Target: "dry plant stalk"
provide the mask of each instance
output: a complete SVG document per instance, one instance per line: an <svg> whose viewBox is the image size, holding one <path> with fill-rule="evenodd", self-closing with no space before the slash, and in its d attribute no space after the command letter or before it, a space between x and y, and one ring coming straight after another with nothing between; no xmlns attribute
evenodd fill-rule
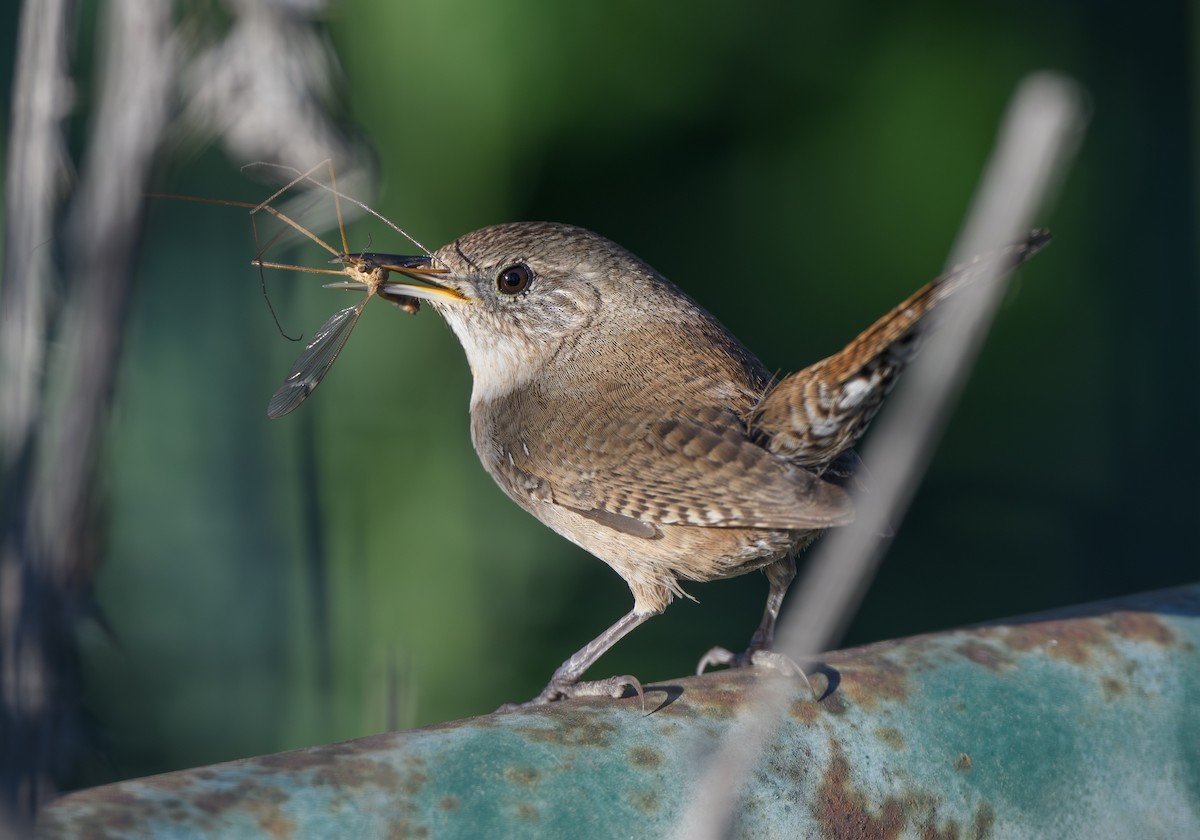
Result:
<svg viewBox="0 0 1200 840"><path fill-rule="evenodd" d="M884 547L878 535L903 516L1006 288L994 270L947 304L943 321L892 396L892 407L880 419L863 455L876 481L872 494L858 497L855 523L829 534L812 556L789 612L780 625L779 652L800 660L828 647L844 629L871 581ZM1025 79L1016 92L970 212L948 263L954 265L1016 238L1032 227L1033 217L1062 176L1079 141L1083 122L1080 91L1072 81L1044 72ZM763 680L739 721L710 756L676 830L677 838L716 840L729 834L739 795L784 713L783 688L777 680Z"/></svg>

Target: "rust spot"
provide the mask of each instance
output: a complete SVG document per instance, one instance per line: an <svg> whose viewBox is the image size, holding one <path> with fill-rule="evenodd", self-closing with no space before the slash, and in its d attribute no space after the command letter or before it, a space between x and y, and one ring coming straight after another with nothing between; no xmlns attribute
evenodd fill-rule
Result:
<svg viewBox="0 0 1200 840"><path fill-rule="evenodd" d="M790 712L791 716L806 725L812 725L816 720L819 709L818 704L807 698L801 698L793 701L790 706Z"/></svg>
<svg viewBox="0 0 1200 840"><path fill-rule="evenodd" d="M876 814L864 794L851 784L849 764L840 746L834 741L833 754L818 791L817 816L825 836L842 840L859 840L863 838L878 838L882 840L898 837L904 826L903 811L899 802L892 798L887 799Z"/></svg>
<svg viewBox="0 0 1200 840"><path fill-rule="evenodd" d="M940 797L929 792L914 790L901 796L889 796L876 804L851 779L850 765L839 743L833 740L831 757L818 790L816 816L822 828L821 836L845 840L864 840L868 838L890 840L915 829L919 836L928 840L959 840L963 829L954 819L939 822L937 813Z"/></svg>
<svg viewBox="0 0 1200 840"><path fill-rule="evenodd" d="M196 807L203 812L210 815L217 815L244 801L244 793L230 790L210 792L196 795L193 800Z"/></svg>
<svg viewBox="0 0 1200 840"><path fill-rule="evenodd" d="M631 798L634 805L641 811L648 814L655 812L659 809L660 804L658 792L653 790L635 792Z"/></svg>
<svg viewBox="0 0 1200 840"><path fill-rule="evenodd" d="M682 728L676 723L672 721L661 724L656 728L659 734L668 738L673 737L679 734Z"/></svg>
<svg viewBox="0 0 1200 840"><path fill-rule="evenodd" d="M43 812L38 818L39 836L91 836L80 833L80 813L87 814L87 828L100 838L130 836L157 817L156 809L144 800L113 786L104 786L70 794L70 800L76 807L68 810L66 818L59 821L60 813L52 810ZM77 807L82 803L84 808Z"/></svg>
<svg viewBox="0 0 1200 840"><path fill-rule="evenodd" d="M974 822L972 827L971 840L987 840L992 837L995 818L994 810L986 803L980 803L977 809Z"/></svg>
<svg viewBox="0 0 1200 840"><path fill-rule="evenodd" d="M429 829L425 825L413 824L410 820L402 818L391 826L389 832L388 837L397 840L403 840L406 838L424 838L429 836Z"/></svg>
<svg viewBox="0 0 1200 840"><path fill-rule="evenodd" d="M289 837L294 834L296 827L292 820L284 815L279 806L279 801L270 802L258 799L245 803L246 810L253 815L261 830L270 837ZM287 799L284 795L280 794L280 799Z"/></svg>
<svg viewBox="0 0 1200 840"><path fill-rule="evenodd" d="M969 772L973 766L973 760L969 754L964 753L960 753L955 763L956 769L962 772Z"/></svg>
<svg viewBox="0 0 1200 840"><path fill-rule="evenodd" d="M667 738L673 738L683 731L683 727L678 725L676 721L668 720L654 727L659 731L660 736Z"/></svg>
<svg viewBox="0 0 1200 840"><path fill-rule="evenodd" d="M573 704L560 703L546 709L545 714L557 723L548 728L527 726L514 729L533 741L570 746L592 746L602 748L609 747L617 727L613 723L600 719L599 716Z"/></svg>
<svg viewBox="0 0 1200 840"><path fill-rule="evenodd" d="M218 817L227 811L241 811L252 817L266 836L275 837L287 837L294 833L296 826L283 812L281 806L291 797L278 787L248 779L235 790L216 790L199 793L189 797L192 804L202 813L211 817ZM169 814L172 819L182 822L186 815L176 811ZM143 809L149 811L148 803Z"/></svg>
<svg viewBox="0 0 1200 840"><path fill-rule="evenodd" d="M702 713L705 717L724 720L734 718L741 706L744 694L740 687L736 688L711 688L699 696L693 698L702 709Z"/></svg>
<svg viewBox="0 0 1200 840"><path fill-rule="evenodd" d="M663 761L662 755L656 750L650 747L642 746L632 748L628 752L629 760L634 765L645 768L651 768L658 767Z"/></svg>
<svg viewBox="0 0 1200 840"><path fill-rule="evenodd" d="M821 701L820 705L827 711L833 714L838 715L844 714L847 710L847 706L845 700L840 692L835 692Z"/></svg>
<svg viewBox="0 0 1200 840"><path fill-rule="evenodd" d="M1051 657L1079 664L1088 663L1094 653L1112 650L1110 641L1097 619L1072 619L1044 621L997 628L983 628L997 634L1006 645L1016 651L1042 650Z"/></svg>
<svg viewBox="0 0 1200 840"><path fill-rule="evenodd" d="M445 811L450 811L458 809L461 805L461 801L458 796L448 795L439 800L437 804L438 808Z"/></svg>
<svg viewBox="0 0 1200 840"><path fill-rule="evenodd" d="M743 705L747 691L752 690L761 679L786 679L778 675L763 673L763 669L749 668L738 668L711 672L683 681L685 698L691 702L686 704L676 703L666 708L681 714L709 719L726 720L735 717Z"/></svg>
<svg viewBox="0 0 1200 840"><path fill-rule="evenodd" d="M1176 640L1176 634L1154 614L1142 612L1116 612L1111 617L1114 629L1119 634L1130 639L1140 641L1146 641L1166 646L1174 644Z"/></svg>
<svg viewBox="0 0 1200 840"><path fill-rule="evenodd" d="M517 815L522 819L529 821L535 822L540 820L540 814L533 804L528 802L523 801L516 804Z"/></svg>
<svg viewBox="0 0 1200 840"><path fill-rule="evenodd" d="M936 823L936 814L932 812L928 819L921 827L920 837L924 840L959 840L960 834L958 826L954 821L949 821L944 828L939 828Z"/></svg>
<svg viewBox="0 0 1200 840"><path fill-rule="evenodd" d="M1126 693L1127 687L1125 683L1115 677L1107 676L1102 678L1101 685L1105 695L1106 700L1113 701Z"/></svg>
<svg viewBox="0 0 1200 840"><path fill-rule="evenodd" d="M875 730L875 735L884 743L894 749L900 750L906 748L906 742L901 732L897 729L893 727L880 727Z"/></svg>
<svg viewBox="0 0 1200 840"><path fill-rule="evenodd" d="M383 790L393 790L401 787L410 794L417 794L428 777L417 769L403 775L395 768L388 764L363 757L352 757L332 760L318 765L311 778L314 785L324 785L343 791L347 791L372 787Z"/></svg>
<svg viewBox="0 0 1200 840"><path fill-rule="evenodd" d="M909 674L905 668L883 657L870 657L852 665L847 663L842 672L841 688L846 694L849 700L868 710L875 708L882 701L901 701L907 699L909 688Z"/></svg>
<svg viewBox="0 0 1200 840"><path fill-rule="evenodd" d="M411 793L416 793L427 779L420 769L424 759L410 755L404 760L409 769L403 778L399 770L377 756L382 750L394 748L395 738L390 734L378 735L312 749L298 750L253 759L253 767L269 776L282 772L297 773L311 770L313 784L330 786L342 790L351 790L369 786L390 791L400 787Z"/></svg>
<svg viewBox="0 0 1200 840"><path fill-rule="evenodd" d="M410 795L414 796L418 794L421 790L428 778L425 774L418 772L413 772L406 775L401 785L401 789Z"/></svg>
<svg viewBox="0 0 1200 840"><path fill-rule="evenodd" d="M1013 668L1013 663L1002 655L991 646L974 641L968 641L957 648L958 652L973 662L993 670L999 670Z"/></svg>
<svg viewBox="0 0 1200 840"><path fill-rule="evenodd" d="M503 772L503 776L506 782L510 784L531 787L537 783L540 778L540 774L538 770L532 767L526 766L507 767Z"/></svg>

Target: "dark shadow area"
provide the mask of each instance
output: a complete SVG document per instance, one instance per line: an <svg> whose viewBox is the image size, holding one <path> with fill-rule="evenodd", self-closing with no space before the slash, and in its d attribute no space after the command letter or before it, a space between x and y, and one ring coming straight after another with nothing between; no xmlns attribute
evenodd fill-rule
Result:
<svg viewBox="0 0 1200 840"><path fill-rule="evenodd" d="M841 682L840 672L835 668L824 663L815 663L806 669L806 674L812 683L814 675L822 675L825 679L826 687L816 699L818 703L831 696L837 689Z"/></svg>
<svg viewBox="0 0 1200 840"><path fill-rule="evenodd" d="M648 715L652 715L666 708L671 705L681 697L684 693L683 687L677 684L656 684L647 686L644 689L645 693L657 692L661 692L665 694L663 701L656 707L647 712Z"/></svg>

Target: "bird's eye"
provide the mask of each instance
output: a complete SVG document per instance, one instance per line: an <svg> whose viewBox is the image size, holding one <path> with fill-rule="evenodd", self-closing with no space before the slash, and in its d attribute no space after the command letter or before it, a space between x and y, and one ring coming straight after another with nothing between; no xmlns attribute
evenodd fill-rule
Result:
<svg viewBox="0 0 1200 840"><path fill-rule="evenodd" d="M526 291L533 277L533 273L529 267L522 263L518 263L503 269L497 276L497 288L500 293L506 295L516 295Z"/></svg>

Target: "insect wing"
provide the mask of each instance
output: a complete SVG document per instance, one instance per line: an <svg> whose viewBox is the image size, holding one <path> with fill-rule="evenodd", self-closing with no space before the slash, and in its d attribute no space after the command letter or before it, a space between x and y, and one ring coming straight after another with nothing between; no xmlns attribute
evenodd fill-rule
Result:
<svg viewBox="0 0 1200 840"><path fill-rule="evenodd" d="M344 346L358 319L369 297L366 297L357 304L337 312L324 323L298 358L284 382L273 395L268 406L268 417L274 419L284 416L299 406L312 392L326 375Z"/></svg>

